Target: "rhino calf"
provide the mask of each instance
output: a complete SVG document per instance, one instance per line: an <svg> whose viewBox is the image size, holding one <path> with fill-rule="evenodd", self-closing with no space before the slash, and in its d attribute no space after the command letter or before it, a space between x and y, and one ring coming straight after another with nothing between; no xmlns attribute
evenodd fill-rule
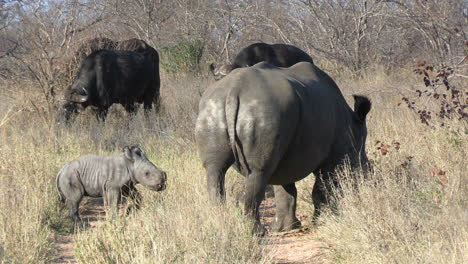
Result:
<svg viewBox="0 0 468 264"><path fill-rule="evenodd" d="M79 205L83 196L98 197L103 197L106 205L110 206L112 211L117 211L118 205L121 201L122 196L127 197L131 196L135 198L138 206L140 200L140 196L134 185L141 184L150 189L156 191L161 191L165 189L167 177L166 173L153 164L146 156L142 149L137 146L128 146L123 149L123 155L109 157L94 155L86 155L67 163L59 172L56 179L57 188L60 196L60 200L65 203L69 210L69 215L77 222L81 221L79 214Z"/></svg>

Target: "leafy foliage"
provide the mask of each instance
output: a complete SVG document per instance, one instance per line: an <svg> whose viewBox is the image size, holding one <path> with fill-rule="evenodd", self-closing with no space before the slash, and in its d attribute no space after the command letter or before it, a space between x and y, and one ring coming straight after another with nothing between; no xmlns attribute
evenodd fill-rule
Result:
<svg viewBox="0 0 468 264"><path fill-rule="evenodd" d="M164 47L160 49L161 57L161 68L168 73L174 74L185 73L198 73L200 70L200 62L202 57L205 44L202 40L192 40L190 41L182 41L173 46Z"/></svg>
<svg viewBox="0 0 468 264"><path fill-rule="evenodd" d="M413 72L421 76L425 87L423 90L415 89L416 97L412 98L406 96L402 98L407 107L418 115L421 122L426 125L433 127L435 123L439 123L441 127L446 125L446 120L453 120L455 119L468 121L468 92L464 90L463 84L455 79L467 77L458 74L456 68L447 66L438 67L422 62L418 66ZM431 105L425 102L429 101L435 104L435 108L431 108Z"/></svg>

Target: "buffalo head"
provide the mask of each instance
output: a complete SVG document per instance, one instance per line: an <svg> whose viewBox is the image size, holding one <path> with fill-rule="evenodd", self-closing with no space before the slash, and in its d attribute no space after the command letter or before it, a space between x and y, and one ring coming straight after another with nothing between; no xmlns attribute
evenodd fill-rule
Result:
<svg viewBox="0 0 468 264"><path fill-rule="evenodd" d="M79 113L84 110L86 102L88 101L89 96L88 91L84 88L71 89L69 88L61 93L59 96L59 108L57 114L56 120L58 123L65 122L69 122L71 118L75 116L75 114Z"/></svg>
<svg viewBox="0 0 468 264"><path fill-rule="evenodd" d="M213 65L215 64L210 64L209 68L212 73L214 76L215 80L219 80L226 76L228 74L237 67L231 64L224 64L219 66Z"/></svg>

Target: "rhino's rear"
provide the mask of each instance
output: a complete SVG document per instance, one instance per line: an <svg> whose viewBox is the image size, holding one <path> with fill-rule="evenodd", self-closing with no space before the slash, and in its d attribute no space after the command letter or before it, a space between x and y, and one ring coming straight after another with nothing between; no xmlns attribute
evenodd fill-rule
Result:
<svg viewBox="0 0 468 264"><path fill-rule="evenodd" d="M65 177L63 175L66 170L67 170L68 164L68 163L64 165L65 166L61 168L56 177L56 187L60 202L65 203L66 199L64 193L63 193L59 183L61 177Z"/></svg>

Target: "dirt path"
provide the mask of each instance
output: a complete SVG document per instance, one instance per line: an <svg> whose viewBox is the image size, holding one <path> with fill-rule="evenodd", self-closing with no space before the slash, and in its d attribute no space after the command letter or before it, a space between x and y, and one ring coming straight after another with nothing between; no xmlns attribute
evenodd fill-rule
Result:
<svg viewBox="0 0 468 264"><path fill-rule="evenodd" d="M57 257L52 260L52 263L78 263L77 259L75 258L74 251L74 243L72 235L69 235L57 234L55 238L55 244L56 242L55 249L56 253L55 253Z"/></svg>
<svg viewBox="0 0 468 264"><path fill-rule="evenodd" d="M275 214L276 208L275 210L274 198L266 198L261 205L261 220L268 232L262 243L267 253L271 255L274 263L281 264L295 264L318 263L325 263L326 261L325 255L330 247L325 243L313 239L316 237L314 232L305 227L310 224L307 214L302 214L298 211L298 217L304 227L295 231L274 234L269 232L274 221Z"/></svg>
<svg viewBox="0 0 468 264"><path fill-rule="evenodd" d="M267 234L261 243L267 253L271 255L274 263L279 264L292 264L323 263L326 261L325 254L330 247L324 243L314 240L315 234L311 230L304 228L290 232L276 234L270 233L271 227L274 221L275 211L274 198L268 198L261 203L261 221L267 231ZM57 234L55 237L55 244L56 256L51 263L69 264L79 263L74 254L74 245L73 234ZM103 219L105 214L102 202L102 199L87 199L82 204L80 208L81 216L84 222L89 224L87 228L93 228ZM307 226L309 222L308 216L299 212L298 217L304 226Z"/></svg>
<svg viewBox="0 0 468 264"><path fill-rule="evenodd" d="M50 263L71 264L79 263L75 256L74 249L74 243L73 234L56 234L55 239L55 257ZM102 199L90 198L85 198L80 206L81 217L84 223L86 223L86 228L93 228L97 225L99 221L103 220L105 215Z"/></svg>

